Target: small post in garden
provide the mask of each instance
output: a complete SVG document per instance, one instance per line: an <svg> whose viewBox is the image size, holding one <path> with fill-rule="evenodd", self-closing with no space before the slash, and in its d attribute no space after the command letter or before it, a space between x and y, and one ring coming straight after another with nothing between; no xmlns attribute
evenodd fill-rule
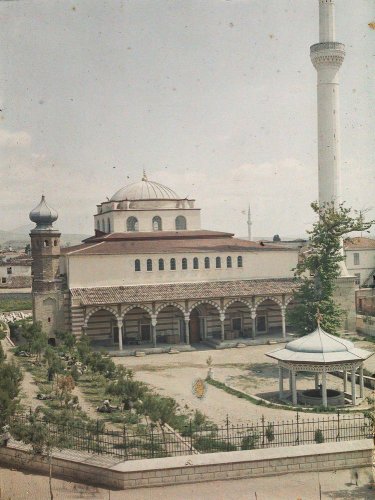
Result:
<svg viewBox="0 0 375 500"><path fill-rule="evenodd" d="M355 406L356 404L356 370L353 366L353 368L351 372L351 383L352 401L352 405Z"/></svg>
<svg viewBox="0 0 375 500"><path fill-rule="evenodd" d="M226 422L227 439L227 451L229 451L229 436L230 438L229 431L229 417L227 413Z"/></svg>
<svg viewBox="0 0 375 500"><path fill-rule="evenodd" d="M297 433L296 444L299 444L299 414L297 411L296 418L296 427Z"/></svg>
<svg viewBox="0 0 375 500"><path fill-rule="evenodd" d="M265 439L265 418L263 414L261 418L262 426L262 447L264 447Z"/></svg>
<svg viewBox="0 0 375 500"><path fill-rule="evenodd" d="M327 407L327 396L326 377L326 371L324 370L322 374L322 403L324 407Z"/></svg>
<svg viewBox="0 0 375 500"><path fill-rule="evenodd" d="M361 364L359 370L360 388L360 398L363 398L364 396L364 386L363 369L363 364Z"/></svg>
<svg viewBox="0 0 375 500"><path fill-rule="evenodd" d="M337 430L336 441L339 441L340 439L340 413L338 409L337 412Z"/></svg>

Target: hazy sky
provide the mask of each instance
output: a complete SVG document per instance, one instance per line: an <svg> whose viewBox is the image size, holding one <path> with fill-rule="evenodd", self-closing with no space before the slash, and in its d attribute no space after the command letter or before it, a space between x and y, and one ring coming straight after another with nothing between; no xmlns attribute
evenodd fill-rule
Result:
<svg viewBox="0 0 375 500"><path fill-rule="evenodd" d="M318 0L34 0L0 1L0 137L1 229L10 229L28 222L28 214L45 192L48 203L59 212L58 228L66 232L92 233L95 206L129 182L140 180L144 167L150 179L166 184L182 196L194 197L202 210L203 227L247 234L245 210L250 201L253 215L253 235L301 235L314 218L308 204L317 197L316 71L309 60L309 45L318 42ZM375 32L367 24L375 19L375 2L371 0L336 0L337 40L346 44L347 55L341 70L342 196L352 207L372 209L370 215L375 218L374 118Z"/></svg>

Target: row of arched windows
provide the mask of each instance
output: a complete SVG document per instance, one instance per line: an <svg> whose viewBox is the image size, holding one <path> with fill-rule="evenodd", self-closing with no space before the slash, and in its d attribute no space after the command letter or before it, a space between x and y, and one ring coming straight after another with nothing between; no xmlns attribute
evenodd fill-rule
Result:
<svg viewBox="0 0 375 500"><path fill-rule="evenodd" d="M129 232L134 232L139 231L139 223L137 218L133 216L129 216L126 222L126 230ZM97 219L97 229L107 233L111 233L111 223L109 217L106 222L103 218L101 222ZM175 230L187 230L187 222L185 216L177 216L175 220ZM160 216L154 216L152 220L152 231L162 231L163 227L162 220Z"/></svg>
<svg viewBox="0 0 375 500"><path fill-rule="evenodd" d="M161 258L158 261L158 271L164 271L166 266L165 259ZM177 269L176 264L176 259L172 257L169 261L169 269L173 271ZM184 257L181 260L181 270L188 270L188 259ZM147 259L146 264L146 271L153 271L153 259ZM211 259L208 257L204 257L204 269L211 269ZM216 257L214 261L216 269L222 268L222 257ZM226 268L233 268L232 258L231 256L226 256ZM135 271L141 271L141 263L140 259L135 259L134 265ZM194 256L192 269L199 269L199 259ZM242 269L243 265L243 260L242 256L237 256L237 267Z"/></svg>

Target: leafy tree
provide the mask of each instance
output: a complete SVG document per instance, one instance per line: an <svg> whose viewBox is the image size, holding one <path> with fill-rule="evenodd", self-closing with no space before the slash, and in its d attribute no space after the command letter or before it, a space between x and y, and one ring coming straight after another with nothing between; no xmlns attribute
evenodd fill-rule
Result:
<svg viewBox="0 0 375 500"><path fill-rule="evenodd" d="M30 323L24 322L22 325L22 335L26 342L30 352L36 354L37 360L39 361L43 352L47 348L48 344L48 338L47 333L43 332L42 327L40 322Z"/></svg>
<svg viewBox="0 0 375 500"><path fill-rule="evenodd" d="M44 353L44 359L47 365L47 378L49 382L53 382L55 376L60 373L64 372L64 364L61 359L56 352L51 346L47 346L47 347Z"/></svg>
<svg viewBox="0 0 375 500"><path fill-rule="evenodd" d="M13 363L8 363L0 362L0 421L3 422L16 411L18 402L17 397L19 393L22 376L21 370Z"/></svg>
<svg viewBox="0 0 375 500"><path fill-rule="evenodd" d="M288 312L288 320L302 335L312 332L316 326L317 311L322 315L321 326L329 333L336 334L341 324L344 312L335 302L333 297L336 281L340 274L341 263L345 258L341 250L342 238L349 233L355 231L363 231L369 229L375 221L366 222L362 213L352 215L350 209L341 204L336 208L333 203L327 203L320 206L315 202L310 205L318 218L309 232L310 240L307 250L302 255L295 270L295 277L301 282L294 293L295 307Z"/></svg>
<svg viewBox="0 0 375 500"><path fill-rule="evenodd" d="M76 344L76 339L75 335L70 332L56 332L56 336L64 345L68 350L69 352L73 352L74 348Z"/></svg>
<svg viewBox="0 0 375 500"><path fill-rule="evenodd" d="M280 234L275 234L273 237L273 242L280 242L281 240L280 236L278 235Z"/></svg>

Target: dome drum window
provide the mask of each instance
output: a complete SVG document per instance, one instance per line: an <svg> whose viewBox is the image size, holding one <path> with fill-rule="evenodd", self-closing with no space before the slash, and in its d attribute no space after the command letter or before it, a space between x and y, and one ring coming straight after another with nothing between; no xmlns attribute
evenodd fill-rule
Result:
<svg viewBox="0 0 375 500"><path fill-rule="evenodd" d="M181 216L177 216L175 220L175 224L176 230L186 230L187 228L186 218L185 217L180 215Z"/></svg>
<svg viewBox="0 0 375 500"><path fill-rule="evenodd" d="M176 262L175 258L171 258L170 261L170 270L174 270L172 271L176 270Z"/></svg>
<svg viewBox="0 0 375 500"><path fill-rule="evenodd" d="M128 218L126 223L127 231L131 232L135 232L139 230L138 218L132 216Z"/></svg>
<svg viewBox="0 0 375 500"><path fill-rule="evenodd" d="M229 255L227 258L227 268L232 268L232 259Z"/></svg>
<svg viewBox="0 0 375 500"><path fill-rule="evenodd" d="M193 262L193 269L199 269L199 261L197 257L194 257Z"/></svg>
<svg viewBox="0 0 375 500"><path fill-rule="evenodd" d="M152 230L155 231L162 231L162 219L158 216L154 216L152 220Z"/></svg>
<svg viewBox="0 0 375 500"><path fill-rule="evenodd" d="M188 268L188 263L186 258L183 258L182 261L182 268L183 270L187 270Z"/></svg>
<svg viewBox="0 0 375 500"><path fill-rule="evenodd" d="M159 271L164 271L164 259L160 258L159 261Z"/></svg>
<svg viewBox="0 0 375 500"><path fill-rule="evenodd" d="M205 269L209 269L210 267L210 261L209 257L205 257L204 261L204 265Z"/></svg>
<svg viewBox="0 0 375 500"><path fill-rule="evenodd" d="M148 271L152 271L152 259L147 259L147 264L146 262L147 270Z"/></svg>
<svg viewBox="0 0 375 500"><path fill-rule="evenodd" d="M238 268L242 268L243 266L243 260L242 256L238 256L237 259L237 266Z"/></svg>
<svg viewBox="0 0 375 500"><path fill-rule="evenodd" d="M221 259L220 257L216 257L216 268L219 269L221 268Z"/></svg>
<svg viewBox="0 0 375 500"><path fill-rule="evenodd" d="M137 272L141 271L141 263L139 259L136 259L135 262L135 271Z"/></svg>

